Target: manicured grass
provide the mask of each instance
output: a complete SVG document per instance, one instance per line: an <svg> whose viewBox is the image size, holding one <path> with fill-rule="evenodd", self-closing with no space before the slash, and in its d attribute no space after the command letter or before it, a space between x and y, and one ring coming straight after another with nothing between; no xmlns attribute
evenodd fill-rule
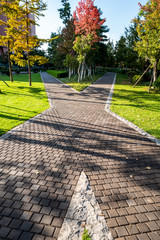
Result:
<svg viewBox="0 0 160 240"><path fill-rule="evenodd" d="M93 75L92 77L93 79L86 77L86 79L78 83L78 78L77 76L74 80L73 76L71 79L65 78L59 79L74 89L80 92L81 91L85 89L87 87L92 84L96 81L101 77L104 75L102 74L103 75L98 74L100 75Z"/></svg>
<svg viewBox="0 0 160 240"><path fill-rule="evenodd" d="M148 94L148 87L146 86L136 86L134 89L132 85L129 85L129 81L127 76L123 74L117 74L116 84L115 85L111 108L111 112L112 111L124 118L130 121L150 134L160 139L160 93L157 93L152 90L150 94Z"/></svg>
<svg viewBox="0 0 160 240"><path fill-rule="evenodd" d="M47 70L47 73L57 78L59 73L66 73L68 71L63 71L51 70Z"/></svg>
<svg viewBox="0 0 160 240"><path fill-rule="evenodd" d="M29 87L28 79L28 75L26 74L14 75L14 81L13 83L9 81L9 77L0 75L0 78L3 78L7 83L10 87L7 87L0 79L0 87L1 91L0 96L0 135L2 135L10 130L14 127L20 124L38 114L49 108L49 105L47 97L45 90L44 85L41 80L40 73L35 73L37 74L32 74L32 87Z"/></svg>
<svg viewBox="0 0 160 240"><path fill-rule="evenodd" d="M76 76L72 76L71 79L67 78L60 78L60 80L68 85L74 89L78 91L82 91L83 90L87 87L92 84L104 75L104 73L100 74L97 74L92 76L92 78L90 77L86 77L86 79L78 83L78 76L74 77ZM51 75L55 77L53 73L51 72L54 70L48 70L47 72Z"/></svg>

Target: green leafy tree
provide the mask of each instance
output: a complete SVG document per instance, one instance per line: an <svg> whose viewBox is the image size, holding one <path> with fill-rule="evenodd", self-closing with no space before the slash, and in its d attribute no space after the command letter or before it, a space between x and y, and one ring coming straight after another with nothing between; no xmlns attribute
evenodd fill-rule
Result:
<svg viewBox="0 0 160 240"><path fill-rule="evenodd" d="M63 21L64 22L62 23L66 25L71 18L71 9L70 4L68 0L61 0L62 5L63 7L59 9L58 9L60 16L60 17Z"/></svg>
<svg viewBox="0 0 160 240"><path fill-rule="evenodd" d="M61 38L61 34L55 33L51 33L51 37L49 42L48 45L48 51L47 49L48 53L49 61L55 68L61 69L63 65L63 62L65 58L65 55L60 52L58 48L58 45L64 40Z"/></svg>
<svg viewBox="0 0 160 240"><path fill-rule="evenodd" d="M152 65L153 69L153 81L156 81L157 75L157 69L160 57L160 0L149 0L143 7L140 3L140 5L139 17L133 20L135 21L137 25L137 29L139 40L136 44L135 49L138 53L140 57L144 58L147 60L149 60Z"/></svg>
<svg viewBox="0 0 160 240"><path fill-rule="evenodd" d="M126 38L123 36L121 36L119 41L116 44L115 48L116 64L120 67L122 68L128 66L126 65L127 63L127 58L126 60L127 53Z"/></svg>
<svg viewBox="0 0 160 240"><path fill-rule="evenodd" d="M73 51L73 46L75 39L75 31L74 20L72 17L72 19L68 21L65 27L63 28L61 33L60 36L61 41L58 44L58 49L57 49L62 55L66 56L66 58L64 62L65 64L69 69L69 78L71 77L72 73L75 73L75 68L77 65L77 64L75 60L75 54L76 56L74 49Z"/></svg>
<svg viewBox="0 0 160 240"><path fill-rule="evenodd" d="M138 26L136 25L138 24L134 23L130 25L129 28L126 28L125 31L126 46L127 50L126 55L126 63L129 68L134 69L140 68L142 62L143 62L142 58L140 59L138 55L137 51L135 51L135 45L139 40L139 39L136 27Z"/></svg>

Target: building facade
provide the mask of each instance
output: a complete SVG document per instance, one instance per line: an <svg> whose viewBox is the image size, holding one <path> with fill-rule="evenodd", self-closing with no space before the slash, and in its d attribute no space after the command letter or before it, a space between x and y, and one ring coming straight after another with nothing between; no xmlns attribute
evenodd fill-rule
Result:
<svg viewBox="0 0 160 240"><path fill-rule="evenodd" d="M4 25L0 25L0 34L1 36L5 36L6 35L5 30L5 26ZM7 48L3 46L0 45L0 55L4 55L5 52L7 52ZM2 15L0 15L0 20L5 21L6 21L6 17Z"/></svg>
<svg viewBox="0 0 160 240"><path fill-rule="evenodd" d="M0 45L0 55L4 55L8 50L7 47L3 46ZM30 35L33 36L37 35L36 34L36 30L35 25L31 25ZM5 36L6 35L5 31L5 27L4 25L0 25L0 34L1 36ZM4 15L0 15L0 20L4 21L6 22L7 20L5 16ZM34 16L31 14L29 16L31 20L35 20Z"/></svg>

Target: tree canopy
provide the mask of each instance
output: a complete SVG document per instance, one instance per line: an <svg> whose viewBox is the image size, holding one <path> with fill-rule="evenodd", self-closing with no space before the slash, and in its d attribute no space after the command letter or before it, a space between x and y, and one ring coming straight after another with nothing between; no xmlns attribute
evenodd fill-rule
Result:
<svg viewBox="0 0 160 240"><path fill-rule="evenodd" d="M144 5L139 4L140 8L138 18L134 19L134 23L135 21L137 25L137 30L139 39L140 40L136 42L136 46L135 48L137 51L140 57L144 57L145 58L151 62L154 68L153 74L154 82L156 79L157 67L160 57L160 0L150 0Z"/></svg>

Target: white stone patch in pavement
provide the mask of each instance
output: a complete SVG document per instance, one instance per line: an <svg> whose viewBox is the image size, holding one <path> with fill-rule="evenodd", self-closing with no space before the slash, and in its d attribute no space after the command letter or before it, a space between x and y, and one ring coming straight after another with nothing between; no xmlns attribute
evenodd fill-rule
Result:
<svg viewBox="0 0 160 240"><path fill-rule="evenodd" d="M82 240L82 236L83 234L84 228L88 229L89 235L90 235L92 240L111 240L113 239L111 234L107 226L106 222L98 204L93 193L89 184L89 182L84 172L82 172L76 187L75 192L71 200L71 202L63 224L59 234L58 240Z"/></svg>

